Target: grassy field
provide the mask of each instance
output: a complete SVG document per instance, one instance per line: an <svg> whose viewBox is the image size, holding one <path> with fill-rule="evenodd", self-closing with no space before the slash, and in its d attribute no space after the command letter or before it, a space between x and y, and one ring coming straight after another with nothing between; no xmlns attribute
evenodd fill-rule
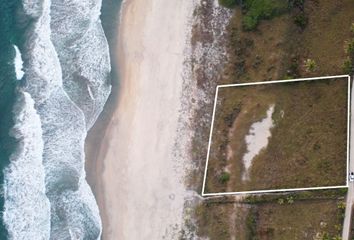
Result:
<svg viewBox="0 0 354 240"><path fill-rule="evenodd" d="M326 75L336 75L345 73L349 73L344 64L348 58L348 54L345 49L348 42L352 39L354 34L351 30L352 23L354 22L354 2L349 0L339 1L322 0L320 1L297 1L304 3L293 6L287 11L272 17L272 19L264 20L260 20L255 30L251 31L243 31L243 12L240 7L235 7L235 13L228 28L229 36L228 48L229 56L229 61L226 65L223 73L224 77L220 80L219 84L228 83L234 83L271 80ZM305 64L308 59L313 60L315 64L314 68L308 69ZM306 25L300 25L296 22L303 17L305 20Z"/></svg>
<svg viewBox="0 0 354 240"><path fill-rule="evenodd" d="M273 9L248 5L242 8L239 0L219 0L233 7L233 16L227 30L227 48L228 58L217 84L224 84L249 82L344 74L353 72L354 52L349 50L350 43L354 38L352 23L354 23L354 2L350 0L337 1L327 0L291 0L288 9ZM245 204L222 200L214 202L210 199L204 201L196 208L195 215L198 231L198 235L212 239L283 239L332 239L339 234L342 221L339 217L343 210L337 208L342 199L330 198L301 200L288 205L285 197L285 203L271 202L254 202ZM209 113L212 106L207 104L197 113L196 122L206 122L202 130L198 131L193 141L193 157L196 161L199 171L193 172L191 183L199 191L201 185L206 154L205 146L208 141L210 129L206 126L211 119ZM226 175L221 171L216 179L210 179L216 184L209 187L211 191L215 189L227 190L227 181L234 185L237 180L234 175ZM228 137L228 130L233 123L233 119L239 114L240 108L233 103L225 116L223 129L218 134ZM269 97L255 110L251 105L247 105L251 112L255 112L252 121L256 121L263 118L268 104L276 100ZM252 29L245 29L245 19L250 16L257 20ZM214 169L221 169L225 166L226 156L221 156ZM226 149L229 142L224 139L220 138L220 148ZM233 172L240 174L243 167L233 166ZM245 0L244 2L260 4L268 1L259 1ZM300 154L295 163L300 168L302 160ZM325 197L325 191L317 191L318 195ZM245 148L238 144L240 153L244 152ZM248 129L246 121L241 129ZM198 83L203 82L204 77L199 77ZM281 168L287 170L288 166L281 164ZM287 176L287 181L292 181L291 176ZM284 127L283 134L289 134ZM274 232L270 238L268 232ZM209 14L205 14L204 18L208 18ZM254 171L258 170L255 163ZM324 235L327 231L331 236ZM210 93L210 102L213 97ZM329 100L333 99L332 95Z"/></svg>
<svg viewBox="0 0 354 240"><path fill-rule="evenodd" d="M212 192L256 190L284 188L297 188L323 186L345 185L346 178L347 134L347 78L323 80L228 88L219 88L218 103L215 118L208 170L206 190ZM261 120L265 117L266 112L270 105L274 105L275 109L272 118L274 125L271 130L271 136L267 147L254 157L250 171L250 179L243 181L241 176L244 171L243 157L246 152L247 145L245 138L252 124ZM229 181L221 181L226 169L230 176Z"/></svg>
<svg viewBox="0 0 354 240"><path fill-rule="evenodd" d="M200 236L207 236L212 240L219 240L230 239L234 236L239 240L290 240L294 239L307 240L337 239L341 234L343 215L345 207L343 199L343 192L337 191L326 191L320 192L303 192L299 194L277 195L267 195L267 197L251 197L240 202L236 203L229 199L206 201L197 207L195 213L198 223Z"/></svg>

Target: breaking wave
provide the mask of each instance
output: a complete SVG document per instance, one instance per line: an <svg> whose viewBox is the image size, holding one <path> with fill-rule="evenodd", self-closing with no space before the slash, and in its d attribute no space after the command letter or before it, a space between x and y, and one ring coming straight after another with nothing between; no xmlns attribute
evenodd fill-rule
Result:
<svg viewBox="0 0 354 240"><path fill-rule="evenodd" d="M17 102L15 103L13 112L15 117L14 119L15 125L10 131L10 136L14 137L18 142L17 150L10 156L10 164L4 171L5 182L4 183L4 195L5 199L3 219L8 230L10 239L48 239L50 231L50 208L48 199L45 194L45 188L44 179L45 175L42 161L43 145L41 124L39 116L34 108L34 102L28 93L20 91L17 95Z"/></svg>
<svg viewBox="0 0 354 240"><path fill-rule="evenodd" d="M11 156L9 166L4 170L5 176L4 186L5 204L3 218L11 239L100 239L102 228L98 208L91 190L85 179L84 160L84 142L88 129L93 125L101 111L110 93L110 62L107 42L100 21L101 0L71 1L51 0L23 0L16 15L19 28L23 28L23 44L18 45L18 53L22 56L24 73L17 94L18 100L14 108L14 126L10 133L17 141L17 151Z"/></svg>
<svg viewBox="0 0 354 240"><path fill-rule="evenodd" d="M100 112L101 112L111 90L110 79L110 72L111 68L109 54L108 44L104 34L100 19L101 0L74 0L70 1L52 0L51 13L52 19L51 23L53 44L57 50L63 71L63 80L64 88L70 97L83 112L86 120L87 128L90 128L96 120Z"/></svg>

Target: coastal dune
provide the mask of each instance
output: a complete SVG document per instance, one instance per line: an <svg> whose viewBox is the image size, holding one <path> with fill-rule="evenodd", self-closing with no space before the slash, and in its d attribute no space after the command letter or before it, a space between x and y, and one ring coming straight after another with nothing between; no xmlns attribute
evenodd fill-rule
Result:
<svg viewBox="0 0 354 240"><path fill-rule="evenodd" d="M177 239L183 223L183 211L186 192L183 179L185 171L183 162L187 159L181 159L181 154L176 152L177 131L180 126L178 121L182 113L182 102L183 74L185 57L184 53L190 30L189 22L193 13L194 1L138 0L130 0L123 4L122 15L119 33L119 45L117 50L121 83L117 106L107 127L98 158L104 166L101 173L102 191L98 191L101 196L96 196L100 206L104 205L104 210L101 214L103 223L103 239Z"/></svg>

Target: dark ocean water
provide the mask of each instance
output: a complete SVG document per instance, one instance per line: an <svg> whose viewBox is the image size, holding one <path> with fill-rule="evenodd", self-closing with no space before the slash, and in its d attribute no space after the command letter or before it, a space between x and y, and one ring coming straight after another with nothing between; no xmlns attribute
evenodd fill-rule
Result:
<svg viewBox="0 0 354 240"><path fill-rule="evenodd" d="M118 69L113 66L117 65L115 53L116 50L115 47L117 44L117 31L119 22L120 14L119 15L122 0L102 0L101 18L102 24L110 49L110 56L112 69L111 70L111 76L113 88L118 86ZM113 91L116 89L112 89Z"/></svg>
<svg viewBox="0 0 354 240"><path fill-rule="evenodd" d="M15 52L13 45L19 41L19 33L16 29L15 18L14 19L16 8L20 1L14 0L2 0L0 3L0 169L1 167L0 176L1 185L4 181L3 169L9 164L9 157L13 150L14 146L14 139L10 138L8 134L9 130L13 125L12 114L12 108L15 101L15 88L17 83L14 64ZM7 232L1 217L0 234L0 239L7 239ZM4 203L3 193L1 196L0 201L1 211L3 211Z"/></svg>

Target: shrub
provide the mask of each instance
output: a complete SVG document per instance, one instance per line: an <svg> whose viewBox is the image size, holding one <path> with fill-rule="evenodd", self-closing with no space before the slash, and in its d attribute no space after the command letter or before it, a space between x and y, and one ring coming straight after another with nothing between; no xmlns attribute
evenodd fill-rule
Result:
<svg viewBox="0 0 354 240"><path fill-rule="evenodd" d="M346 206L347 205L343 202L339 202L337 205L337 208L341 210L345 210Z"/></svg>
<svg viewBox="0 0 354 240"><path fill-rule="evenodd" d="M354 54L354 39L349 40L351 41L346 42L345 48L345 52L351 56L353 56Z"/></svg>
<svg viewBox="0 0 354 240"><path fill-rule="evenodd" d="M292 7L296 7L302 9L303 9L304 4L305 0L289 0L289 6Z"/></svg>
<svg viewBox="0 0 354 240"><path fill-rule="evenodd" d="M299 14L295 16L294 21L295 24L302 29L303 29L307 26L308 22L308 17L307 19L306 15L303 12L299 13Z"/></svg>
<svg viewBox="0 0 354 240"><path fill-rule="evenodd" d="M294 202L294 198L292 196L288 196L287 199L287 203L289 204L293 204Z"/></svg>
<svg viewBox="0 0 354 240"><path fill-rule="evenodd" d="M287 10L287 5L285 1L271 0L245 0L244 3L243 8L245 9L246 13L242 21L243 25L243 29L247 31L254 30L257 26L260 20L265 19L269 19L277 15L286 10Z"/></svg>
<svg viewBox="0 0 354 240"><path fill-rule="evenodd" d="M307 61L306 59L304 63L306 70L306 71L311 72L313 72L316 68L317 67L316 62L312 59L307 59Z"/></svg>
<svg viewBox="0 0 354 240"><path fill-rule="evenodd" d="M281 205L285 204L284 203L284 199L283 198L279 198L278 200L278 204Z"/></svg>
<svg viewBox="0 0 354 240"><path fill-rule="evenodd" d="M343 69L344 73L351 74L353 71L353 66L352 62L350 58L349 58L345 60L343 64Z"/></svg>
<svg viewBox="0 0 354 240"><path fill-rule="evenodd" d="M326 232L324 232L322 236L322 240L331 240L330 235Z"/></svg>
<svg viewBox="0 0 354 240"><path fill-rule="evenodd" d="M221 183L225 183L229 181L230 177L230 174L227 172L223 172L220 177L221 178L219 178Z"/></svg>
<svg viewBox="0 0 354 240"><path fill-rule="evenodd" d="M338 188L338 192L340 195L344 195L347 194L348 190L348 188L340 188L339 190Z"/></svg>
<svg viewBox="0 0 354 240"><path fill-rule="evenodd" d="M243 29L247 31L249 31L253 30L257 27L258 23L258 19L254 17L250 16L246 16L243 18L242 25Z"/></svg>
<svg viewBox="0 0 354 240"><path fill-rule="evenodd" d="M219 0L219 4L222 6L223 6L227 8L232 8L237 4L237 0Z"/></svg>

